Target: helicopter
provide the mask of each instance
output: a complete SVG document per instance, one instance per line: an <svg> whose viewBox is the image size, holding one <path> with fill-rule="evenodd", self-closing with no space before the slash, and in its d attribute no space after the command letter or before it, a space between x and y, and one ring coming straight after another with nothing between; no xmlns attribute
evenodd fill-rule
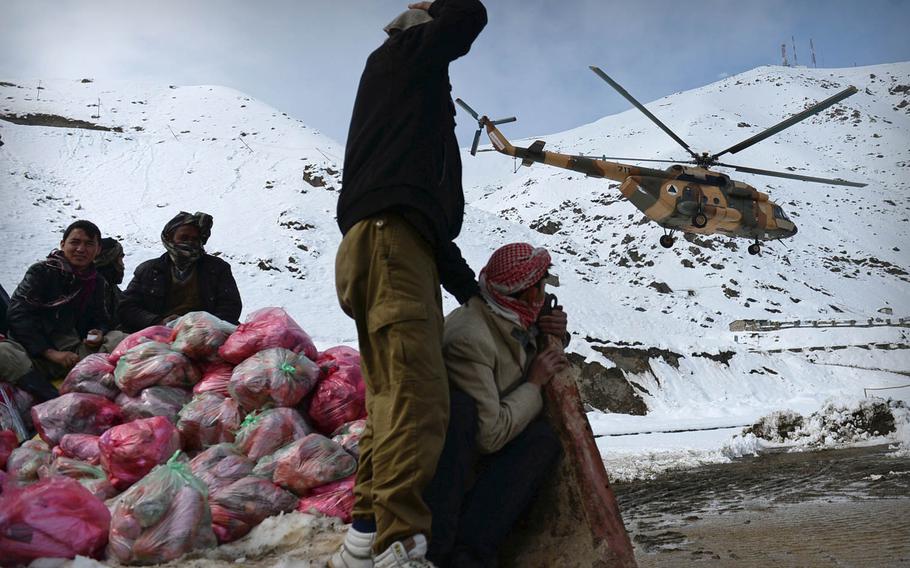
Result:
<svg viewBox="0 0 910 568"><path fill-rule="evenodd" d="M497 125L516 121L516 117L494 120L481 116L459 97L455 101L479 123L471 148L471 155L476 155L481 131L485 128L494 150L521 160L521 165L530 166L537 162L582 173L590 177L611 179L620 183L619 191L638 209L665 230L659 241L664 248L671 248L675 242L674 231L706 235L718 234L753 240L747 250L752 256L761 253L761 242L789 238L798 233L797 226L786 214L781 206L769 199L769 195L744 182L733 180L726 174L711 170L715 166L731 168L739 172L841 186L862 187L867 185L839 179L821 178L734 165L717 161L722 156L739 152L855 94L857 89L851 86L755 135L718 153L695 153L690 146L598 67L590 66L591 70L618 92L687 151L691 160L669 160L571 155L543 150L545 142L538 139L527 147L515 146L497 129ZM665 170L636 166L610 160L671 163Z"/></svg>

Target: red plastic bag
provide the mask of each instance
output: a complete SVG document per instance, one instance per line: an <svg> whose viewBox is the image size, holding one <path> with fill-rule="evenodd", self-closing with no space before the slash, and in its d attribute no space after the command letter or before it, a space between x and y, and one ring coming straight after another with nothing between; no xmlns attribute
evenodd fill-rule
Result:
<svg viewBox="0 0 910 568"><path fill-rule="evenodd" d="M173 330L172 349L182 353L191 359L202 361L209 361L217 358L219 349L238 327L204 311L188 312L176 321Z"/></svg>
<svg viewBox="0 0 910 568"><path fill-rule="evenodd" d="M342 346L328 350L321 355L318 362L324 376L315 389L309 405L308 414L319 431L329 435L345 423L366 417L366 391L361 371L359 356L353 349Z"/></svg>
<svg viewBox="0 0 910 568"><path fill-rule="evenodd" d="M60 389L61 394L80 392L100 395L112 400L121 392L114 381L114 365L109 362L108 355L103 353L95 353L87 356L74 366L67 375Z"/></svg>
<svg viewBox="0 0 910 568"><path fill-rule="evenodd" d="M120 407L101 395L80 393L69 393L32 407L31 414L35 428L42 439L52 446L57 445L64 434L77 433L99 435L113 426L123 422L123 415Z"/></svg>
<svg viewBox="0 0 910 568"><path fill-rule="evenodd" d="M123 393L118 396L115 401L122 409L126 422L156 416L162 416L176 424L179 411L191 398L191 394L187 391L178 387L158 386L153 386L142 390L137 397L131 397Z"/></svg>
<svg viewBox="0 0 910 568"><path fill-rule="evenodd" d="M225 398L213 393L203 393L196 396L180 411L177 426L182 438L185 449L189 451L200 450L216 444L227 442L233 442L242 420L242 414L237 402L230 398Z"/></svg>
<svg viewBox="0 0 910 568"><path fill-rule="evenodd" d="M359 441L365 429L366 423L366 419L359 419L343 425L332 433L332 440L339 444L349 453L357 459L359 459Z"/></svg>
<svg viewBox="0 0 910 568"><path fill-rule="evenodd" d="M32 439L24 442L17 448L12 451L7 460L6 468L10 477L22 485L34 482L39 479L39 470L43 467L48 466L53 460L53 455L48 445L44 441Z"/></svg>
<svg viewBox="0 0 910 568"><path fill-rule="evenodd" d="M6 464L9 457L13 450L19 446L19 440L16 434L9 430L0 431L0 470L6 469Z"/></svg>
<svg viewBox="0 0 910 568"><path fill-rule="evenodd" d="M124 490L143 477L157 465L165 463L180 447L181 438L174 425L165 417L159 416L138 420L114 427L103 434L98 441L101 455L101 465L107 473L112 484L119 490Z"/></svg>
<svg viewBox="0 0 910 568"><path fill-rule="evenodd" d="M237 364L258 352L266 349L279 347L303 354L314 361L317 356L317 351L309 335L281 308L274 307L261 309L249 315L246 322L240 325L219 350L219 355L226 361Z"/></svg>
<svg viewBox="0 0 910 568"><path fill-rule="evenodd" d="M355 499L354 495L355 475L351 475L347 478L314 488L309 496L302 498L299 502L297 510L301 512L312 513L317 512L327 516L338 517L345 523L350 523L352 519L352 513Z"/></svg>
<svg viewBox="0 0 910 568"><path fill-rule="evenodd" d="M313 432L312 428L307 423L305 419L294 408L276 408L250 414L246 417L236 435L235 443L239 449L252 460L257 460L262 457L273 453L278 449Z"/></svg>
<svg viewBox="0 0 910 568"><path fill-rule="evenodd" d="M66 434L61 439L59 445L53 449L55 456L60 456L72 458L87 462L93 465L99 465L101 457L98 444L99 440L99 436L84 434Z"/></svg>
<svg viewBox="0 0 910 568"><path fill-rule="evenodd" d="M103 501L116 496L119 492L110 482L104 470L87 462L63 456L59 456L47 466L40 468L38 473L40 479L55 477L65 477L76 480L91 493Z"/></svg>
<svg viewBox="0 0 910 568"><path fill-rule="evenodd" d="M213 494L221 488L251 474L255 462L244 455L240 451L234 444L224 443L212 446L200 453L189 462L192 473L206 484L209 489L209 495Z"/></svg>
<svg viewBox="0 0 910 568"><path fill-rule="evenodd" d="M280 513L293 511L298 503L297 497L291 493L278 487L269 480L258 477L245 477L211 494L210 505L212 515L213 529L220 543L230 542L238 539L249 533L251 529L260 523L266 518Z"/></svg>
<svg viewBox="0 0 910 568"><path fill-rule="evenodd" d="M235 367L228 388L230 395L247 411L260 409L267 405L286 407L295 406L316 384L319 374L319 367L304 355L280 348L274 348L262 351L250 357Z"/></svg>
<svg viewBox="0 0 910 568"><path fill-rule="evenodd" d="M53 477L23 488L7 486L0 498L0 548L3 564L8 565L26 564L38 558L73 558L78 555L100 558L108 539L111 516L106 506L75 480L63 477Z"/></svg>
<svg viewBox="0 0 910 568"><path fill-rule="evenodd" d="M151 326L142 330L133 333L124 338L117 346L109 356L111 364L116 365L120 358L129 350L137 345L151 341L160 342L166 344L170 342L173 330L166 326Z"/></svg>
<svg viewBox="0 0 910 568"><path fill-rule="evenodd" d="M222 361L211 363L204 368L202 379L193 388L194 394L199 394L203 392L213 392L225 397L229 397L228 387L233 371L234 365Z"/></svg>
<svg viewBox="0 0 910 568"><path fill-rule="evenodd" d="M187 357L173 350L167 344L152 341L135 346L124 354L117 363L114 374L117 386L129 396L137 396L141 390L154 385L190 388L197 383L200 377L199 372Z"/></svg>
<svg viewBox="0 0 910 568"><path fill-rule="evenodd" d="M340 446L331 440L319 434L311 434L280 450L280 455L276 461L272 479L276 484L301 496L307 494L310 489L344 478L354 473L357 467L357 461Z"/></svg>
<svg viewBox="0 0 910 568"><path fill-rule="evenodd" d="M110 532L110 541L107 549L108 557L125 564L155 564L167 562L194 550L214 547L217 543L212 527L206 487L191 471L178 452L164 465L157 466L146 476L117 498L112 505Z"/></svg>

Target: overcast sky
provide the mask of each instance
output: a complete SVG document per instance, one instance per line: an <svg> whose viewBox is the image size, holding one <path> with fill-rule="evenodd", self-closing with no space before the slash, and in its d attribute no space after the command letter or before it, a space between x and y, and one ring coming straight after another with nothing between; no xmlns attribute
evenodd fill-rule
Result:
<svg viewBox="0 0 910 568"><path fill-rule="evenodd" d="M509 136L517 138L566 130L629 108L629 104L586 68L597 64L644 103L765 64L780 64L780 44L786 42L793 62L791 35L795 36L798 64L810 64L809 39L814 41L818 67L844 67L910 60L910 0L681 0L669 1L549 0L487 0L490 21L468 55L452 64L453 95L466 99L476 110L494 117L516 114L520 122L507 126ZM407 4L391 0L0 0L0 80L39 78L82 78L139 80L182 85L221 84L241 90L288 113L344 143L358 79L367 55L385 39L381 27ZM474 125L459 113L459 143L468 146Z"/></svg>

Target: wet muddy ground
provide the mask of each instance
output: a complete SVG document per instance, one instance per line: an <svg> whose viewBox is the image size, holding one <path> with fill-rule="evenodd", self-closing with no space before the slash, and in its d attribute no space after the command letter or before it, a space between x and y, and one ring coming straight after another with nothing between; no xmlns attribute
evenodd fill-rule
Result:
<svg viewBox="0 0 910 568"><path fill-rule="evenodd" d="M613 484L641 568L672 566L860 566L864 567L910 565L910 454L897 455L885 445L875 447L795 453L770 453L725 464L667 473L654 480Z"/></svg>

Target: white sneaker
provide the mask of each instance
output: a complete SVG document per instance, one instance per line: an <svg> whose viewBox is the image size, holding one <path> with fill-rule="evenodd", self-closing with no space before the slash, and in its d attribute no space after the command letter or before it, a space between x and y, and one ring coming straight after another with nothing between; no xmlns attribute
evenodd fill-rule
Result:
<svg viewBox="0 0 910 568"><path fill-rule="evenodd" d="M383 552L374 557L374 568L435 568L434 564L425 558L427 551L427 541L424 535L417 534L402 541L396 541Z"/></svg>
<svg viewBox="0 0 910 568"><path fill-rule="evenodd" d="M374 568L374 563L372 557L372 546L376 536L376 532L361 532L349 527L343 543L339 550L328 560L328 568Z"/></svg>

